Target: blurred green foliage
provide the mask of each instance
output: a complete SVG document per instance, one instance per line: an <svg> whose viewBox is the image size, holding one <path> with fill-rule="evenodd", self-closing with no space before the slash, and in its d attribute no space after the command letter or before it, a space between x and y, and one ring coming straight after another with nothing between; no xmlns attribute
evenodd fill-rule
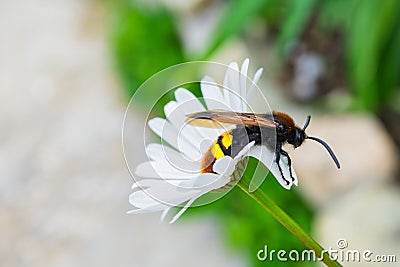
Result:
<svg viewBox="0 0 400 267"><path fill-rule="evenodd" d="M240 37L246 31L251 30L251 23L255 20L264 22L271 34L275 47L276 54L282 61L286 60L290 48L312 24L313 30L323 33L339 32L343 39L345 64L341 67L346 69L345 74L355 107L377 113L389 105L398 96L400 77L400 0L327 0L323 1L309 0L296 1L292 0L233 0L225 2L226 6L213 35L208 44L204 49L204 55L196 60L208 60L233 37ZM194 59L185 55L182 43L176 26L178 13L158 5L147 5L137 1L120 0L109 2L111 13L109 28L110 42L116 65L130 97L140 85L155 73L169 66ZM275 249L286 248L303 250L304 246L253 201L237 189L233 189L227 196L209 206L193 209L191 213L210 211L220 215L222 228L231 244L247 252L256 267L263 264L256 259L255 253L266 244ZM287 191L281 188L273 177L268 177L261 188L308 231L311 227L312 213L296 192L296 190ZM143 104L147 105L146 99L152 99L159 94L160 85L154 84L143 96ZM162 104L170 100L173 96L163 97ZM198 84L189 89L198 93ZM274 262L274 267L284 263Z"/></svg>
<svg viewBox="0 0 400 267"><path fill-rule="evenodd" d="M243 31L251 29L250 25L255 18L264 20L269 29L273 29L275 38L276 54L284 60L290 47L306 29L311 20L316 20L314 31L329 32L339 32L344 36L346 65L342 67L347 69L346 76L357 108L377 112L389 104L398 94L400 79L400 0L327 0L323 1L309 0L296 1L290 0L233 0L227 2L225 10L208 45L204 49L204 55L196 60L207 60L231 38L240 35ZM115 61L129 94L133 94L140 84L158 71L169 66L194 59L186 57L179 36L174 12L161 6L148 6L136 1L120 0L111 3L112 16L110 26L110 39Z"/></svg>
<svg viewBox="0 0 400 267"><path fill-rule="evenodd" d="M251 1L245 0L234 0L228 2L226 9L217 26L215 33L212 37L210 43L206 49L205 56L204 54L203 59L207 59L209 57L225 42L231 37L237 34L245 28L246 24L250 22L252 18L254 18L265 5L267 1L263 0L255 0Z"/></svg>
<svg viewBox="0 0 400 267"><path fill-rule="evenodd" d="M306 29L308 23L315 19L314 31L327 32L339 32L344 36L346 65L346 75L350 83L348 87L352 90L353 98L357 108L377 112L385 108L396 95L400 85L400 1L394 0L377 1L373 0L334 0L316 1L312 0L296 1L276 1L272 4L265 4L264 16L268 25L274 25L279 30L276 44L281 56L284 56L285 52L289 45L296 41ZM271 17L271 11L276 12Z"/></svg>
<svg viewBox="0 0 400 267"><path fill-rule="evenodd" d="M348 65L348 72L351 79L352 86L361 106L369 110L377 111L393 97L395 88L399 86L400 76L400 1L394 0L387 0L383 1L362 1L355 7L351 25L346 28Z"/></svg>
<svg viewBox="0 0 400 267"><path fill-rule="evenodd" d="M154 74L170 66L180 63L184 61L182 46L179 40L172 14L163 8L153 8L139 5L133 1L123 0L112 2L112 10L110 20L110 38L116 65L124 83L130 98L139 86ZM154 91L147 92L150 95L158 95L159 88L155 87L148 87Z"/></svg>

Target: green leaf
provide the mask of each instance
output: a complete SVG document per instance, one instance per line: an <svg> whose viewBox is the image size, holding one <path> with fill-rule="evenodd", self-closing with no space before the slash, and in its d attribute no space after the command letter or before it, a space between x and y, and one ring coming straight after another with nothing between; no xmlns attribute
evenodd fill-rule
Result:
<svg viewBox="0 0 400 267"><path fill-rule="evenodd" d="M357 97L360 107L368 110L375 111L383 104L380 90L391 90L387 88L382 88L379 79L380 73L379 69L386 69L386 67L379 66L382 55L386 47L385 46L391 38L395 27L398 27L397 19L400 6L400 2L396 0L388 0L384 1L360 1L353 16L352 23L347 34L348 69L352 86Z"/></svg>
<svg viewBox="0 0 400 267"><path fill-rule="evenodd" d="M385 105L392 100L394 95L395 91L400 84L400 4L397 10L397 20L395 23L393 31L389 35L388 41L382 50L377 77L378 79L379 88L381 105Z"/></svg>
<svg viewBox="0 0 400 267"><path fill-rule="evenodd" d="M300 1L288 1L285 14L285 19L282 25L282 30L278 38L277 42L277 46L282 57L284 55L287 48L287 45L294 41L303 31L309 19L314 7L315 0L302 0Z"/></svg>
<svg viewBox="0 0 400 267"><path fill-rule="evenodd" d="M319 3L320 7L320 13L318 16L318 24L321 26L322 30L336 30L340 29L341 31L352 25L350 24L351 20L355 7L359 0L326 0Z"/></svg>

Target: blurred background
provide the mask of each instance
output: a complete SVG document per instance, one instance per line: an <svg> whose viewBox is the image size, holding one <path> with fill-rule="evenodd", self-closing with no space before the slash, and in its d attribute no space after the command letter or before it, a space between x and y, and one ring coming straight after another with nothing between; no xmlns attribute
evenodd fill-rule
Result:
<svg viewBox="0 0 400 267"><path fill-rule="evenodd" d="M272 249L304 249L303 245L245 195L235 189L220 201L207 206L190 209L175 225L159 224L159 214L128 216L131 180L123 159L121 141L121 127L125 108L137 88L153 74L171 65L192 60L209 60L227 64L234 60L241 62L249 56L251 69L265 68L259 86L267 96L273 109L288 112L302 126L308 113L313 116L308 132L325 140L333 147L343 167L338 171L321 145L308 142L291 154L299 179L299 187L287 192L270 176L261 188L325 247L337 248L336 242L340 238L346 239L350 249L370 250L377 254L393 254L400 258L400 193L399 189L400 109L400 0L350 0L346 1L232 0L153 0L149 1L119 0L2 0L0 10L0 120L1 124L0 153L0 261L2 266L258 266L266 264L257 260L256 253L266 245ZM138 147L143 146L142 125L131 133ZM158 88L143 96L143 103L157 93ZM317 266L316 263L289 263L293 266ZM137 162L146 161L145 155L137 154ZM270 266L280 266L288 263L274 261ZM198 85L190 89L198 93ZM370 262L369 266L384 266ZM142 117L139 106L137 117ZM362 264L344 263L349 266Z"/></svg>

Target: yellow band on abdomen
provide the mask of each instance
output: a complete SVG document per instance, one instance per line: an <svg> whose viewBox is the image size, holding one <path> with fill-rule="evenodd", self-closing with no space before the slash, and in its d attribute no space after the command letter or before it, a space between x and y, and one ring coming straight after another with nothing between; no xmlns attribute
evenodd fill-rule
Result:
<svg viewBox="0 0 400 267"><path fill-rule="evenodd" d="M217 159L221 158L225 155L222 150L219 144L217 139L216 141L214 141L211 147L211 152L213 156ZM232 141L231 129L228 131L227 131L222 134L221 133L222 138L221 142L225 149L228 149L230 145L231 147Z"/></svg>
<svg viewBox="0 0 400 267"><path fill-rule="evenodd" d="M201 173L213 173L213 165L215 162L215 160L221 158L225 155L222 150L218 143L218 139L212 143L210 147L204 155L202 160L201 167ZM221 136L222 139L221 142L225 149L228 149L230 145L231 146L233 138L231 134L231 130L224 132Z"/></svg>

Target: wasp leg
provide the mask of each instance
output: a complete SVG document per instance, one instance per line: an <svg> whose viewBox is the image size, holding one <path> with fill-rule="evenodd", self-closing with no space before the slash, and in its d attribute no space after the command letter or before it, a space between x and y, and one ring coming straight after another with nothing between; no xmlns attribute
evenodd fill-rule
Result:
<svg viewBox="0 0 400 267"><path fill-rule="evenodd" d="M289 156L287 152L281 149L281 151L280 151L282 155L283 155L287 158L288 162L288 164L290 176L293 182L295 180L292 174L291 162L291 158Z"/></svg>
<svg viewBox="0 0 400 267"><path fill-rule="evenodd" d="M231 155L231 147L230 145L227 149L222 143L222 141L223 137L221 136L219 136L217 142L217 143L222 151L224 155L229 156Z"/></svg>
<svg viewBox="0 0 400 267"><path fill-rule="evenodd" d="M280 158L282 149L277 146L276 153L276 160L275 158L276 163L278 166L278 168L283 179L286 183L286 185L289 185L289 181L286 179L285 179L282 169L280 165Z"/></svg>

